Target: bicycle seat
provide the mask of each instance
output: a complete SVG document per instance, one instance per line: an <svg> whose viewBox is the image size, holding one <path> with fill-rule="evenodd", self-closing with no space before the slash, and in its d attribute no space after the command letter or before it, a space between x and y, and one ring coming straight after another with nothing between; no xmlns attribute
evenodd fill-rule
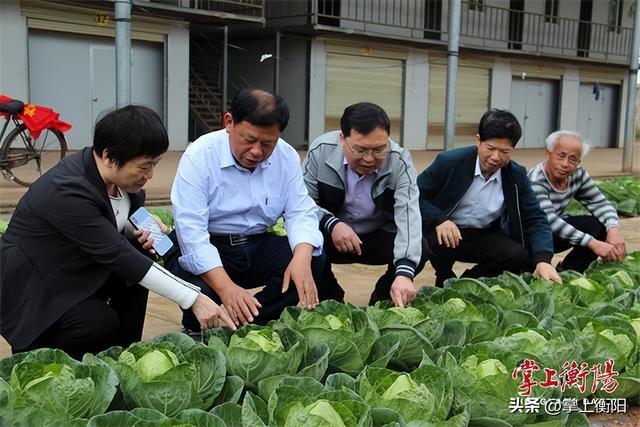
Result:
<svg viewBox="0 0 640 427"><path fill-rule="evenodd" d="M24 107L24 103L22 101L16 100L12 100L12 101L5 103L1 103L0 106L0 113L17 114L23 111Z"/></svg>

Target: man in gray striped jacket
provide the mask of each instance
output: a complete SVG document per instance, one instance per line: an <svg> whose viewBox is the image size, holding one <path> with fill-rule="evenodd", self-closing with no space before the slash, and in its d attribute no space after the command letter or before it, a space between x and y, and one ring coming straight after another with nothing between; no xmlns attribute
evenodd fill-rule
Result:
<svg viewBox="0 0 640 427"><path fill-rule="evenodd" d="M600 257L605 261L621 260L626 254L625 242L620 231L619 219L616 210L594 183L590 176L579 164L591 148L578 132L559 130L549 135L546 140L547 147L544 161L535 166L528 174L535 194L551 226L554 238L554 252L558 253L574 247L561 263L561 269L583 272L593 260ZM573 198L582 204L593 215L579 216L570 216L563 213Z"/></svg>

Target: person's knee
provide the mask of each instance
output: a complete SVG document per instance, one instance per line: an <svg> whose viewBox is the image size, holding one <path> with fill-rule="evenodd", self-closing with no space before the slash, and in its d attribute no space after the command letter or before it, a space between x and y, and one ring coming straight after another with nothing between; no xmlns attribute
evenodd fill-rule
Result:
<svg viewBox="0 0 640 427"><path fill-rule="evenodd" d="M512 271L521 271L529 269L530 259L530 255L527 249L520 245L512 245L514 246L507 249L504 254L504 263L509 267L508 269Z"/></svg>
<svg viewBox="0 0 640 427"><path fill-rule="evenodd" d="M593 218L593 233L592 235L596 237L598 240L605 241L607 236L607 230L605 226L598 220L595 218Z"/></svg>
<svg viewBox="0 0 640 427"><path fill-rule="evenodd" d="M68 333L71 339L76 342L84 343L89 346L93 343L106 343L116 334L120 326L120 319L115 310L105 302L100 300L93 300L84 303L82 309L84 313L68 323Z"/></svg>
<svg viewBox="0 0 640 427"><path fill-rule="evenodd" d="M173 246L161 257L165 268L173 273L173 270L176 269L176 266L180 267L179 266L178 260L181 255L179 244L177 238L176 230L172 230L168 235L173 244Z"/></svg>
<svg viewBox="0 0 640 427"><path fill-rule="evenodd" d="M606 228L596 217L589 215L584 216L572 217L567 221L577 229L592 236L599 240L606 240Z"/></svg>

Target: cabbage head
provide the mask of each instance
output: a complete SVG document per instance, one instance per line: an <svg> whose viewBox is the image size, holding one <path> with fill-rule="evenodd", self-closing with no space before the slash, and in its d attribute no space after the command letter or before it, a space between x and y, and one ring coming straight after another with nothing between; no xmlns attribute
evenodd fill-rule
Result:
<svg viewBox="0 0 640 427"><path fill-rule="evenodd" d="M137 342L125 349L114 347L103 352L98 355L115 370L120 380L122 393L126 407L131 410L136 407L154 409L170 417L188 408L207 410L211 407L224 386L226 374L225 356L219 351L196 342L185 334L171 333L158 336L151 342Z"/></svg>
<svg viewBox="0 0 640 427"><path fill-rule="evenodd" d="M509 372L503 363L496 359L487 359L479 362L477 356L470 356L462 363L461 367L465 369L477 379L482 379L489 376L500 375L508 375Z"/></svg>
<svg viewBox="0 0 640 427"><path fill-rule="evenodd" d="M305 407L303 411L309 419L314 419L315 423L312 425L332 427L346 427L346 426L342 418L329 401L325 399L321 399Z"/></svg>
<svg viewBox="0 0 640 427"><path fill-rule="evenodd" d="M20 353L0 361L0 397L7 408L20 409L18 408L40 409L46 413L67 416L71 418L86 418L104 413L114 397L118 383L118 378L112 368L91 354L86 354L81 362L74 359L61 350L45 348L25 353Z"/></svg>
<svg viewBox="0 0 640 427"><path fill-rule="evenodd" d="M356 378L357 392L373 407L380 407L389 408L397 412L408 423L415 422L438 422L446 419L450 411L453 398L453 392L451 379L445 370L433 365L424 365L410 373L403 373L384 368L368 367Z"/></svg>
<svg viewBox="0 0 640 427"><path fill-rule="evenodd" d="M365 311L350 304L343 304L333 300L322 301L314 310L304 310L297 307L289 307L281 314L281 321L287 325L303 334L309 346L314 347L325 344L330 348L329 363L332 369L356 375L364 368L375 342L380 336L378 327Z"/></svg>
<svg viewBox="0 0 640 427"><path fill-rule="evenodd" d="M118 359L120 362L125 363L135 369L143 381L147 382L151 381L180 364L179 360L175 354L169 350L163 349L158 350L152 350L146 353L137 360L133 353L126 350L121 353Z"/></svg>
<svg viewBox="0 0 640 427"><path fill-rule="evenodd" d="M503 363L497 359L483 359L480 354L467 357L459 365L449 353L446 357L445 365L452 378L455 390L453 407L454 411L467 407L470 411L471 425L475 425L474 420L483 418L483 425L504 425L504 421L512 425L525 425L532 424L536 418L536 413L512 412L509 408L509 399L518 396L520 383L512 378L511 373ZM537 388L535 397L552 397L554 389L548 389ZM536 381L544 379L536 377Z"/></svg>
<svg viewBox="0 0 640 427"><path fill-rule="evenodd" d="M634 329L635 330L637 339L636 340L637 347L640 348L640 318L634 318L636 319L632 319L630 322Z"/></svg>
<svg viewBox="0 0 640 427"><path fill-rule="evenodd" d="M260 380L277 375L286 374L292 375L297 373L307 353L307 344L303 335L296 331L282 324L273 323L267 326L246 325L240 328L232 334L228 328L216 328L210 337L208 343L209 347L222 351L227 361L227 370L230 375L238 376L249 386L255 390Z"/></svg>
<svg viewBox="0 0 640 427"><path fill-rule="evenodd" d="M363 427L372 425L371 412L369 405L357 394L352 390L346 387L340 389L325 387L319 382L307 377L285 377L268 389L264 389L262 394L268 398L268 419L264 422L270 426L296 427L300 426L323 427Z"/></svg>
<svg viewBox="0 0 640 427"><path fill-rule="evenodd" d="M636 343L632 340L634 328L632 326L628 332L624 332L618 327L611 328L601 322L595 320L586 324L579 339L583 342L583 351L582 358L592 364L597 360L601 362L608 359L614 359L617 370L622 370L627 364L633 365L635 361ZM622 324L629 324L627 321Z"/></svg>
<svg viewBox="0 0 640 427"><path fill-rule="evenodd" d="M278 334L274 330L267 328L257 330L250 330L243 338L236 334L231 337L229 346L251 350L261 351L269 353L275 353L284 351L284 347Z"/></svg>
<svg viewBox="0 0 640 427"><path fill-rule="evenodd" d="M366 307L366 313L377 323L381 337L374 345L370 359L376 358L376 356L385 352L390 343L398 343L398 349L389 361L389 366L401 371L409 371L418 367L425 353L431 357L435 357L435 351L432 343L436 342L441 338L444 328L444 322L438 319L429 319L418 309L414 307L407 307L403 308L391 307L387 301L380 301L374 306Z"/></svg>
<svg viewBox="0 0 640 427"><path fill-rule="evenodd" d="M138 426L171 427L176 427L225 426L224 421L220 418L212 413L197 409L187 409L180 412L172 417L168 417L161 412L154 409L144 408L136 408L130 411L118 410L112 411L102 415L91 418L85 426L90 427Z"/></svg>

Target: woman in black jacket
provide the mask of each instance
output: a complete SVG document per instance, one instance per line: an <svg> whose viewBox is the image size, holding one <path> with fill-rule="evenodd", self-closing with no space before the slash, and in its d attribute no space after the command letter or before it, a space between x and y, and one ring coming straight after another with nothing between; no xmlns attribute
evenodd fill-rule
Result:
<svg viewBox="0 0 640 427"><path fill-rule="evenodd" d="M88 147L66 158L35 182L19 202L4 235L0 241L0 333L11 344L13 353L43 347L61 348L78 359L86 352L97 352L114 345L126 346L141 339L149 289L173 300L183 308L191 308L203 328L219 326L221 320L234 330L234 325L222 309L192 285L172 275L153 261L147 252L153 253L149 232L134 230L128 221L129 216L144 203L143 185L153 176L154 168L169 145L167 133L158 115L147 107L127 106L107 114L96 123L93 147Z"/></svg>

